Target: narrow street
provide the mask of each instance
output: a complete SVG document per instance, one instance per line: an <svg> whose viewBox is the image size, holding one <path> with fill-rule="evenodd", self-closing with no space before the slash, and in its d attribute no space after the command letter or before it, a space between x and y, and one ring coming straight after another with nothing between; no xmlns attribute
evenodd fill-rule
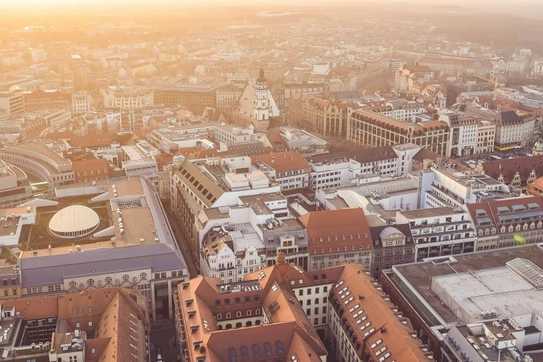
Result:
<svg viewBox="0 0 543 362"><path fill-rule="evenodd" d="M183 240L182 233L174 215L169 209L168 205L164 204L164 208L166 211L167 216L175 237L185 260L190 277L193 277L199 274L199 265L198 260L195 260L189 247Z"/></svg>

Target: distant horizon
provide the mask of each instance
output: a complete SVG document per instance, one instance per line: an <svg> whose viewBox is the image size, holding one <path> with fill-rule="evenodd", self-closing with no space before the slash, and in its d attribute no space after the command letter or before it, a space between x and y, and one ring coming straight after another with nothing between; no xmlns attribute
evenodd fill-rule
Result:
<svg viewBox="0 0 543 362"><path fill-rule="evenodd" d="M441 0L437 3L431 0L318 0L247 0L152 0L111 0L107 1L101 0L21 0L4 4L0 8L6 8L19 9L31 7L34 9L39 8L49 8L62 7L67 8L90 7L105 8L123 6L129 5L143 7L171 6L176 8L191 7L226 6L289 6L293 7L300 6L325 6L354 5L366 3L380 4L384 5L398 3L411 3L419 5L431 5L436 7L456 5L459 6L475 7L483 5L501 6L536 5L542 2L537 0Z"/></svg>

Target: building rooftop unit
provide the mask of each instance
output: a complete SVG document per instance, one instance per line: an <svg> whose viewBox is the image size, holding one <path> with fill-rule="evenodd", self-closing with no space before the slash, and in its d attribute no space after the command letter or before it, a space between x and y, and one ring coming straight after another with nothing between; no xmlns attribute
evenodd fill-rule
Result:
<svg viewBox="0 0 543 362"><path fill-rule="evenodd" d="M540 244L445 257L421 263L394 266L388 276L405 291L406 298L420 307L418 311L430 326L461 321L469 322L485 319L480 313L486 313L507 318L527 313L535 308L542 308L543 295L536 285L533 278L529 276L530 270L539 270L543 265L543 250ZM523 264L537 267L514 271L516 263L520 264L519 268L523 269Z"/></svg>

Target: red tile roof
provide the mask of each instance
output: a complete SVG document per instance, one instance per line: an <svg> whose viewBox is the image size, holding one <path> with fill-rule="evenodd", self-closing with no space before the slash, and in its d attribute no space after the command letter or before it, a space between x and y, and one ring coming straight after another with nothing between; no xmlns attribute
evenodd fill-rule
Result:
<svg viewBox="0 0 543 362"><path fill-rule="evenodd" d="M306 159L300 153L291 151L285 152L272 152L270 153L252 156L251 157L253 164L262 163L274 169L278 173L286 173L284 172L303 170L308 172L310 170L310 166Z"/></svg>
<svg viewBox="0 0 543 362"><path fill-rule="evenodd" d="M358 208L349 209L329 210L310 212L299 218L306 228L309 238L309 252L312 254L322 254L342 252L372 248L373 244L369 227L365 216L362 209Z"/></svg>
<svg viewBox="0 0 543 362"><path fill-rule="evenodd" d="M398 316L393 310L393 305L385 299L386 297L374 284L371 279L364 271L360 265L354 264L344 265L343 271L338 281L332 289L330 299L335 308L344 312L340 316L342 321L352 333L353 344L359 346L357 353L361 356L368 354L364 359L370 361L379 361L383 356L388 356L387 360L401 362L426 361L430 360L421 349L422 345L418 339L412 336L413 331L410 322L406 318Z"/></svg>
<svg viewBox="0 0 543 362"><path fill-rule="evenodd" d="M535 170L536 177L543 176L543 156L524 156L508 159L485 161L483 167L484 173L496 179L502 174L506 184L510 184L517 172L519 173L523 185L525 186L532 170Z"/></svg>

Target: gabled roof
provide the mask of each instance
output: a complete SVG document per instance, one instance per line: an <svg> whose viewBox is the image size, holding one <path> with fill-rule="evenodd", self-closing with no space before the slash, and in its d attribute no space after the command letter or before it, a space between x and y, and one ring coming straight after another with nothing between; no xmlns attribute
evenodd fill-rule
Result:
<svg viewBox="0 0 543 362"><path fill-rule="evenodd" d="M490 199L467 205L470 214L476 226L488 225L489 226L498 227L504 224L514 224L516 217L519 224L526 222L521 219L529 214L532 219L536 215L536 221L543 219L543 198L539 196L532 196L528 197L512 198L498 200L494 199Z"/></svg>
<svg viewBox="0 0 543 362"><path fill-rule="evenodd" d="M510 184L518 171L521 179L521 184L525 186L532 170L535 170L536 177L543 176L543 156L524 156L515 158L487 161L483 163L483 170L487 175L497 179L502 175L506 184Z"/></svg>
<svg viewBox="0 0 543 362"><path fill-rule="evenodd" d="M340 305L336 308L344 311L341 316L345 324L349 326L352 333L351 340L359 346L358 350L359 356L367 352L370 356L367 360L377 361L382 357L388 354L387 360L400 362L423 361L429 360L421 349L421 345L417 338L412 336L413 331L409 322L406 318L400 317L392 310L392 305L387 302L384 295L376 287L369 276L364 271L361 265L353 264L346 264L338 282L332 289L330 300ZM344 296L347 291L352 298L350 302Z"/></svg>

